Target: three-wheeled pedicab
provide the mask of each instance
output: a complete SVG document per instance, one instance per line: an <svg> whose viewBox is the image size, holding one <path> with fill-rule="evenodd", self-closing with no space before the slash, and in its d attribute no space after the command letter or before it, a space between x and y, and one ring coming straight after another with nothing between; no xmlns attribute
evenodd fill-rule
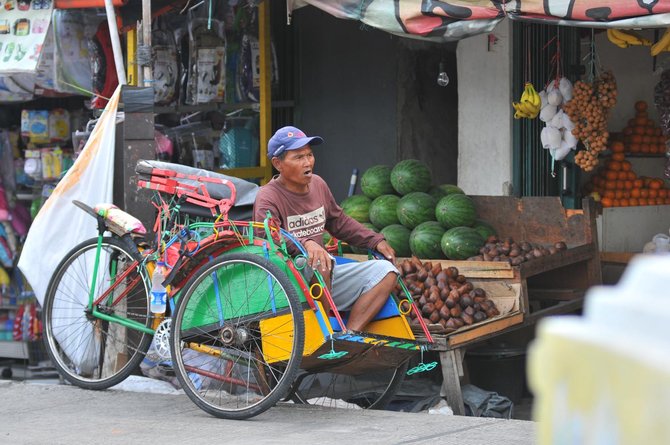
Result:
<svg viewBox="0 0 670 445"><path fill-rule="evenodd" d="M242 420L259 414L281 401L338 405L349 404L364 408L384 408L406 375L431 367L423 363L407 371L409 359L422 353L433 340L422 323L425 342L416 341L405 316L417 308L400 280L400 299L393 294L364 332L354 333L346 330L347 314L337 309L319 272L313 271L317 281L304 279L306 255L299 242L268 218L261 222L231 220L229 212L237 203L235 186L224 175L160 162L140 161L137 168L140 186L156 191L153 202L158 211L153 244L142 246L138 221L117 209L82 207L97 219L99 235L72 250L54 272L45 301L44 318L46 347L62 375L76 385L91 389L104 389L121 381L133 371L152 343L163 359L169 360L184 391L200 408L217 417ZM171 270L163 284L171 287L166 315L156 315L149 312L150 275L158 259L164 260ZM352 261L338 256L336 261Z"/></svg>

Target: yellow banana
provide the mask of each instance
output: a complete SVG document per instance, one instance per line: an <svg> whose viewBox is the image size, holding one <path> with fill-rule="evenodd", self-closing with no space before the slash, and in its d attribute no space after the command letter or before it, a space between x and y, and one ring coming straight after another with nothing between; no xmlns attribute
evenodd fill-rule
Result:
<svg viewBox="0 0 670 445"><path fill-rule="evenodd" d="M521 104L517 102L512 102L513 107L515 110L514 118L517 119L526 118L529 116L526 112L521 109Z"/></svg>
<svg viewBox="0 0 670 445"><path fill-rule="evenodd" d="M532 84L528 82L527 86L528 85L530 100L534 108L539 109L541 106L541 99L539 95Z"/></svg>
<svg viewBox="0 0 670 445"><path fill-rule="evenodd" d="M529 117L520 111L516 111L513 118L518 119L526 118Z"/></svg>
<svg viewBox="0 0 670 445"><path fill-rule="evenodd" d="M643 38L633 31L614 29L612 29L612 34L617 38L624 41L629 45L645 45L650 46L652 42L647 39Z"/></svg>
<svg viewBox="0 0 670 445"><path fill-rule="evenodd" d="M626 48L629 46L627 42L619 38L614 34L613 29L607 29L607 36L611 43L612 43L621 48Z"/></svg>
<svg viewBox="0 0 670 445"><path fill-rule="evenodd" d="M667 49L670 44L670 28L667 28L663 35L659 40L659 41L652 45L650 51L653 58L662 52L662 51Z"/></svg>
<svg viewBox="0 0 670 445"><path fill-rule="evenodd" d="M522 111L529 117L535 113L536 109L530 102L523 102L519 105L519 109Z"/></svg>
<svg viewBox="0 0 670 445"><path fill-rule="evenodd" d="M528 96L529 92L528 93L528 88L527 84L526 84L523 92L520 99L520 103L521 101L522 103L528 100Z"/></svg>

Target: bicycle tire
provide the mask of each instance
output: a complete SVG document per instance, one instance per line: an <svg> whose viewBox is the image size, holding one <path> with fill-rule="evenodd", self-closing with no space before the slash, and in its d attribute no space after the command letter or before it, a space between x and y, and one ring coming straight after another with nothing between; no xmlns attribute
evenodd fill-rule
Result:
<svg viewBox="0 0 670 445"><path fill-rule="evenodd" d="M200 408L215 417L238 420L250 418L262 413L287 396L298 371L304 346L304 328L303 309L296 290L284 272L270 261L260 256L247 253L225 253L200 269L188 282L178 300L173 318L170 342L175 373L187 396Z"/></svg>
<svg viewBox="0 0 670 445"><path fill-rule="evenodd" d="M56 268L50 280L45 297L42 316L44 331L44 343L49 356L62 377L69 382L84 389L101 390L118 384L134 371L147 352L152 336L143 332L129 328L117 323L110 323L94 316L87 310L89 290L92 282L92 271L90 266L94 265L98 239L92 238L81 243L70 250ZM123 284L134 283L127 296L114 305L105 307L104 311L125 316L150 327L152 319L149 310L149 289L145 269L140 267L128 274ZM114 237L104 237L102 242L101 262L107 265L98 269L98 282L96 286L96 296L102 295L111 285L110 267L114 264L118 267L131 264L138 259L128 248L125 241ZM123 286L119 285L119 292L123 291ZM115 289L111 294L114 301Z"/></svg>
<svg viewBox="0 0 670 445"><path fill-rule="evenodd" d="M408 360L397 368L368 373L362 376L356 376L326 372L312 373L306 373L298 377L292 389L290 399L297 403L328 407L344 407L352 405L359 408L377 410L384 410L395 395L405 378L408 367Z"/></svg>

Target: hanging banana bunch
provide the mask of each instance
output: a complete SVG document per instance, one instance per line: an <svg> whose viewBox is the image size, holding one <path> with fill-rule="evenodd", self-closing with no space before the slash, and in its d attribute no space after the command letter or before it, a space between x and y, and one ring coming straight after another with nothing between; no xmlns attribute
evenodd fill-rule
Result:
<svg viewBox="0 0 670 445"><path fill-rule="evenodd" d="M650 51L653 58L664 51L670 51L670 28L667 28L662 37L656 43L652 45Z"/></svg>
<svg viewBox="0 0 670 445"><path fill-rule="evenodd" d="M537 117L541 108L541 99L531 82L526 82L524 91L521 96L520 102L512 102L513 107L515 110L514 118L519 119L524 118L533 119Z"/></svg>
<svg viewBox="0 0 670 445"><path fill-rule="evenodd" d="M641 36L637 33L633 31L629 30L613 29L607 29L607 36L610 42L621 48L626 48L630 46L651 46L652 42L648 39Z"/></svg>

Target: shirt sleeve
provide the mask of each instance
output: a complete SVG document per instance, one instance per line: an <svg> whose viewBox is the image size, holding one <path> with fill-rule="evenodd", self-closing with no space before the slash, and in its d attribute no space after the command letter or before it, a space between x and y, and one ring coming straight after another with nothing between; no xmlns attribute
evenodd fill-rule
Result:
<svg viewBox="0 0 670 445"><path fill-rule="evenodd" d="M326 210L327 216L326 229L335 237L352 245L363 248L374 249L379 243L385 239L383 235L375 232L344 213L342 208L338 204L328 188L324 186L326 197Z"/></svg>
<svg viewBox="0 0 670 445"><path fill-rule="evenodd" d="M269 210L271 215L279 225L282 228L286 229L284 226L284 218L278 205L279 201L279 197L273 192L261 188L258 193L254 205L253 220L257 222L263 223ZM287 242L287 249L290 255L294 256L301 253L298 247L296 247L292 242ZM255 236L263 238L266 238L265 229L259 228L255 230Z"/></svg>

